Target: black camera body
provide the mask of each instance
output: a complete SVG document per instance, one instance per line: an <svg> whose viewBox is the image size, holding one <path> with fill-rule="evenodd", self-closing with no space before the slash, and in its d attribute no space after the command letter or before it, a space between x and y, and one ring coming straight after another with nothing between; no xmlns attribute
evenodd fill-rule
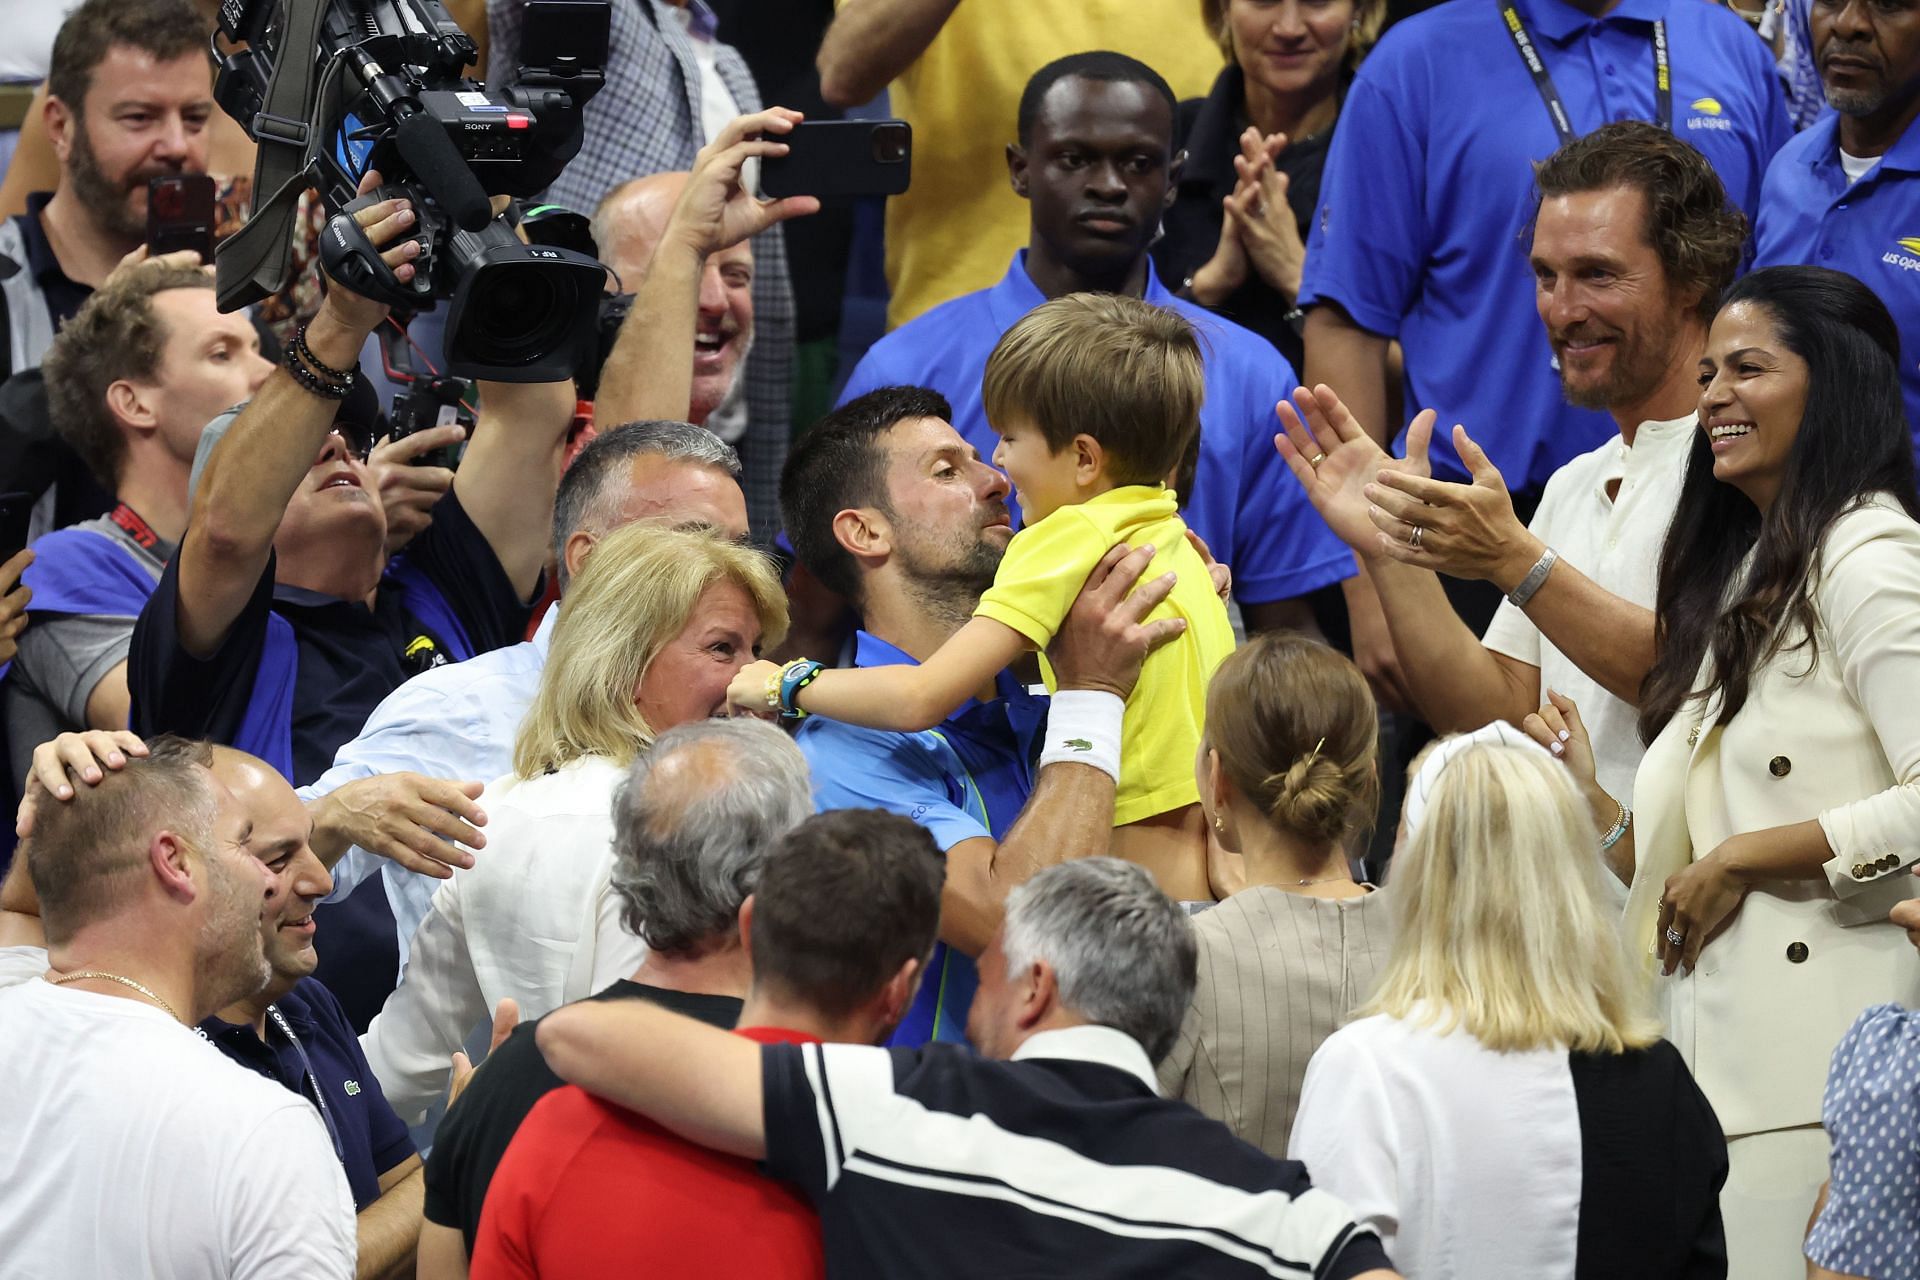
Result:
<svg viewBox="0 0 1920 1280"><path fill-rule="evenodd" d="M477 421L476 416L465 402L473 393L472 382L460 377L418 377L404 389L396 393L391 404L389 438L396 441L439 426L458 425L465 429L470 440ZM415 465L457 468L462 446L454 444L419 455L414 459Z"/></svg>
<svg viewBox="0 0 1920 1280"><path fill-rule="evenodd" d="M219 28L228 39L245 45L222 58L215 97L262 146L255 190L269 205L215 254L221 306L231 311L282 288L290 254L271 237L289 238L298 186L316 186L331 216L321 240L327 270L356 292L416 312L447 301L446 354L450 372L464 377L525 382L558 380L591 360L598 348L597 319L604 269L590 257L563 249L523 244L488 196L530 196L550 185L581 146L584 106L603 84L610 12L607 0L528 0L521 66L510 86L494 90L464 75L477 50L438 0L222 0ZM357 209L390 197L406 199L416 213L414 278L403 282L382 262L351 216ZM368 170L379 170L383 185L362 197L357 187Z"/></svg>

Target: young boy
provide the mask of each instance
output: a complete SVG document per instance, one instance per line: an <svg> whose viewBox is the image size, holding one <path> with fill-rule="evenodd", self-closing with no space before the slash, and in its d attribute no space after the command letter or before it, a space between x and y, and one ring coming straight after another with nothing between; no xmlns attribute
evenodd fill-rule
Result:
<svg viewBox="0 0 1920 1280"><path fill-rule="evenodd" d="M1226 611L1177 511L1177 497L1164 483L1196 440L1205 379L1196 333L1182 317L1133 298L1084 292L1051 300L1026 315L1000 338L982 379L984 408L1001 439L993 463L1007 474L1023 509L1025 526L1013 539L973 618L922 664L830 671L804 659L784 666L760 662L743 669L729 687L729 702L741 709L819 715L874 728L913 732L935 727L1028 649L1045 651L1095 564L1117 542L1157 549L1149 574L1175 573L1173 593L1151 616L1183 619L1183 632L1148 657L1125 711L1119 752L1113 851L1150 869L1165 892L1179 899L1209 899L1205 833L1194 773L1208 680L1235 644ZM1084 751L1096 766L1097 744L1070 737L1046 750ZM1043 656L1042 671L1050 690L1056 684Z"/></svg>

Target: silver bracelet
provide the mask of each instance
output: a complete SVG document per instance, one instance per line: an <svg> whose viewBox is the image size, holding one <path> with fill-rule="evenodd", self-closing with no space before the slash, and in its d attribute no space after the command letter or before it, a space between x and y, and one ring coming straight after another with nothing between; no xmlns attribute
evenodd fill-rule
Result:
<svg viewBox="0 0 1920 1280"><path fill-rule="evenodd" d="M1506 597L1515 607L1524 608L1545 581L1558 558L1554 550L1549 546L1523 579Z"/></svg>

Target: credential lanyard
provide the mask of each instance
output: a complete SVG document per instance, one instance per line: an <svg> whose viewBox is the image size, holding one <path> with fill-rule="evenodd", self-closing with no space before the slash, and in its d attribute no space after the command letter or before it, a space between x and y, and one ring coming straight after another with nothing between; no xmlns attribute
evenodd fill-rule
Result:
<svg viewBox="0 0 1920 1280"><path fill-rule="evenodd" d="M276 1006L268 1005L267 1013L280 1031L294 1047L301 1061L306 1082L335 1149L337 1158L344 1164L345 1160L343 1145L338 1129L310 1058L298 1037Z"/></svg>
<svg viewBox="0 0 1920 1280"><path fill-rule="evenodd" d="M1522 17L1512 3L1506 3L1501 7L1504 22L1513 43L1524 62L1555 127L1560 145L1564 146L1577 138L1561 96ZM1672 127L1672 95L1667 31L1664 19L1653 23L1653 46L1655 81L1655 123L1671 133Z"/></svg>

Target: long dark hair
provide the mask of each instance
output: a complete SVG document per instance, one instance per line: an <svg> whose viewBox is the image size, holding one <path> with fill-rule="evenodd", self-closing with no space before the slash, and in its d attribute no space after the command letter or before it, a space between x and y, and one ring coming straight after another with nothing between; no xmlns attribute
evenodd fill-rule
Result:
<svg viewBox="0 0 1920 1280"><path fill-rule="evenodd" d="M1742 301L1765 310L1783 344L1807 363L1809 376L1805 410L1778 495L1765 516L1737 489L1714 479L1712 450L1706 432L1696 430L1677 509L1660 557L1656 606L1656 659L1642 686L1638 727L1643 740L1650 742L1690 698L1723 694L1718 721L1725 724L1743 707L1752 674L1793 636L1795 646L1809 644L1815 620L1810 587L1818 573L1821 541L1835 519L1873 494L1886 491L1919 520L1911 433L1900 392L1898 331L1888 309L1870 289L1846 273L1806 266L1778 266L1757 271L1735 282L1721 298L1721 310ZM1696 691L1702 659L1711 656L1709 683ZM1752 569L1735 588L1751 550Z"/></svg>

